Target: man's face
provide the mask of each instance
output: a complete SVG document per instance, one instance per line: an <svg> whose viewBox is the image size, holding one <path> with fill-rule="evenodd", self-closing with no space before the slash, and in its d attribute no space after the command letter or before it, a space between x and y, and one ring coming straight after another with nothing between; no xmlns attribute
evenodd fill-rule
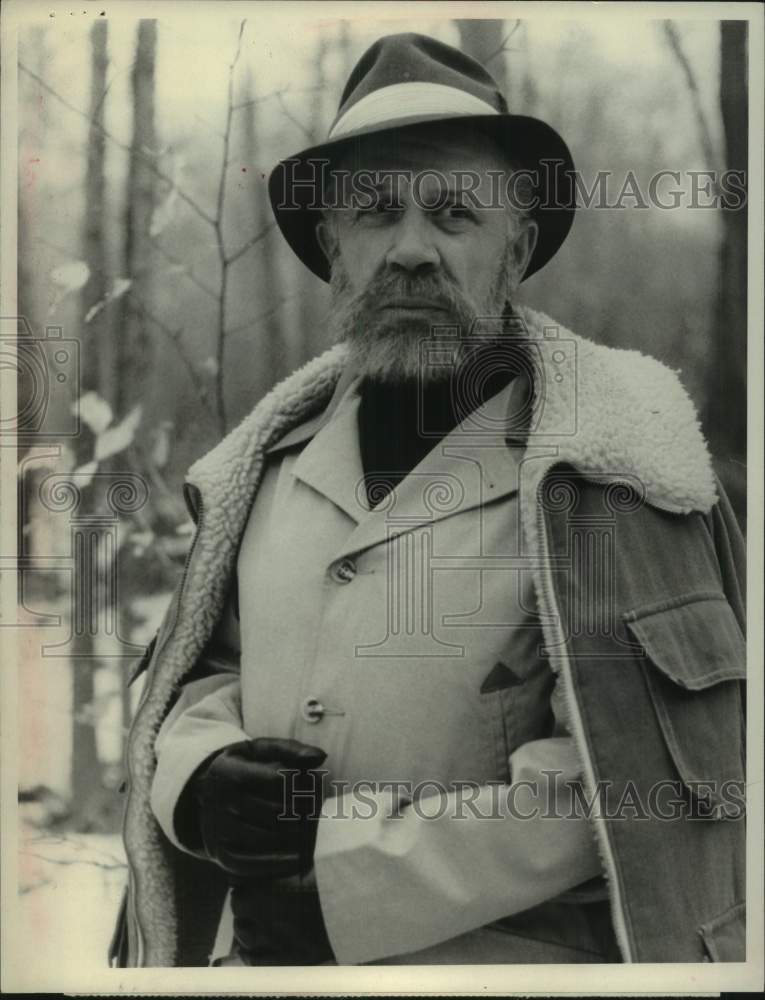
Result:
<svg viewBox="0 0 765 1000"><path fill-rule="evenodd" d="M537 224L519 219L496 194L505 190L496 175L505 177L509 165L487 138L452 125L415 133L408 131L381 138L370 137L354 149L354 157L336 165L340 169L378 172L379 185L372 206L336 208L319 228L319 237L332 265L333 326L336 340L349 341L352 363L359 372L383 380L444 377L448 373L442 365L430 371L423 364L423 344L435 327L457 327L463 337L469 333L475 317L500 316L522 277L536 241Z"/></svg>

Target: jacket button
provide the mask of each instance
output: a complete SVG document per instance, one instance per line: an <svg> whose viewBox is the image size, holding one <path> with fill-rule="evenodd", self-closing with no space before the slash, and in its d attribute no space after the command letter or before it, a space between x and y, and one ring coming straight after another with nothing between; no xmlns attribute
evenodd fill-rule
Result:
<svg viewBox="0 0 765 1000"><path fill-rule="evenodd" d="M338 583L348 583L352 581L357 573L357 567L353 560L349 559L344 559L332 565L330 573L332 579Z"/></svg>
<svg viewBox="0 0 765 1000"><path fill-rule="evenodd" d="M313 723L317 723L323 718L325 711L323 704L317 699L313 697L309 697L304 700L301 706L301 715L306 722Z"/></svg>

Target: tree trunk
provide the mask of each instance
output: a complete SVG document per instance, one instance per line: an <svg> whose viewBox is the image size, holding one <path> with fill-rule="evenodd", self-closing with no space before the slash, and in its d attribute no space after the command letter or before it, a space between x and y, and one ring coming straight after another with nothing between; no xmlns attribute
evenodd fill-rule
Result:
<svg viewBox="0 0 765 1000"><path fill-rule="evenodd" d="M149 235L155 206L156 178L146 158L156 155L157 144L155 125L155 76L157 21L139 20L131 79L133 110L133 128L126 194L122 276L132 282L128 294L120 300L122 319L117 345L118 377L115 410L121 419L137 404L149 396L154 366L153 343L142 306L151 310L153 290L153 249ZM135 562L129 559L120 563L129 569L120 573L119 634L129 640L137 623L132 611L132 600L141 590L144 581L135 578ZM121 684L121 710L124 740L131 715L130 693L127 687L127 677L133 660L122 661ZM146 426L138 428L138 435L146 434Z"/></svg>
<svg viewBox="0 0 765 1000"><path fill-rule="evenodd" d="M272 233L253 252L256 256L254 271L257 292L253 311L266 317L246 334L258 345L255 355L259 362L252 390L253 398L260 398L286 373L285 356L287 348L282 320L282 308L277 305L283 294L283 285L278 256L271 241L277 238ZM248 67L244 81L243 102L252 102L242 113L244 117L243 128L244 158L256 176L250 186L253 193L252 206L252 233L260 232L272 219L265 176L259 176L259 171L264 159L259 147L259 106L251 73Z"/></svg>
<svg viewBox="0 0 765 1000"><path fill-rule="evenodd" d="M141 20L138 25L135 57L131 77L133 105L133 131L128 175L125 217L124 276L132 282L128 299L133 299L146 307L151 308L152 278L150 228L155 202L155 176L146 159L156 153L155 115L154 108L157 21ZM117 396L117 411L123 417L145 390L146 381L152 369L152 342L141 309L129 308L129 301L123 311L123 327L119 342L119 386Z"/></svg>
<svg viewBox="0 0 765 1000"><path fill-rule="evenodd" d="M297 364L302 365L316 352L321 340L316 327L321 315L319 310L318 293L319 280L305 267L301 267L300 300L296 357ZM322 34L315 52L312 73L312 87L316 88L311 100L311 113L307 124L310 144L316 144L324 138L322 132L324 124L322 99L325 95L326 84L325 59L327 52L327 38ZM343 62L348 63L348 44L347 29L344 24L344 34L340 44L346 47L341 49Z"/></svg>
<svg viewBox="0 0 765 1000"><path fill-rule="evenodd" d="M737 514L743 523L746 514L747 372L747 211L745 203L739 204L723 191L722 236L720 251L720 282L715 326L709 359L705 424L717 462L718 470ZM720 105L724 130L726 170L746 171L748 159L747 24L742 21L722 21L720 31Z"/></svg>
<svg viewBox="0 0 765 1000"><path fill-rule="evenodd" d="M97 753L94 711L94 672L98 664L93 634L86 624L103 584L97 576L86 573L81 580L73 579L73 680L71 777L72 809L76 829L89 830L97 820L99 796L102 790L101 769ZM82 294L82 315L103 299L107 293L105 217L105 139L99 127L103 126L103 101L106 87L108 23L99 19L91 28L91 92L85 198L85 220L83 234L83 253L91 274ZM100 349L105 333L106 317L104 309L90 323L82 325L81 376L81 392L101 391ZM92 487L84 487L77 513L78 519L85 525L96 513ZM88 462L92 456L92 436L82 429L75 444L77 464Z"/></svg>
<svg viewBox="0 0 765 1000"><path fill-rule="evenodd" d="M344 20L340 22L337 40L337 51L339 55L339 61L341 69L340 76L342 80L347 80L353 67L351 62L353 54L352 50L350 24L349 20Z"/></svg>
<svg viewBox="0 0 765 1000"><path fill-rule="evenodd" d="M506 94L507 78L503 46L503 41L510 30L506 21L494 19L457 19L456 23L460 37L460 46L464 52L480 63L494 78L503 94Z"/></svg>

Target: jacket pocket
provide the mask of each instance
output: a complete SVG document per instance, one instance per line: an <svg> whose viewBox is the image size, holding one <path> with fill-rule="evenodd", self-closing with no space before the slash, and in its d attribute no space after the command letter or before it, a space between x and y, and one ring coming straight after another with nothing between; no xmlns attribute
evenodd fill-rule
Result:
<svg viewBox="0 0 765 1000"><path fill-rule="evenodd" d="M554 682L554 676L547 663L540 659L521 664L515 659L515 670L503 661L498 661L484 679L480 689L479 698L487 738L491 743L490 756L493 779L501 781L510 781L510 756L522 744L548 736L552 728L550 698Z"/></svg>
<svg viewBox="0 0 765 1000"><path fill-rule="evenodd" d="M746 962L746 912L745 903L741 902L701 926L699 930L703 940L708 962Z"/></svg>
<svg viewBox="0 0 765 1000"><path fill-rule="evenodd" d="M705 809L700 815L712 818L740 815L745 774L744 755L744 722L742 684L746 676L745 642L733 611L723 595L690 595L679 602L628 613L624 617L626 626L642 646L645 654L642 665L649 693L668 749L681 780L691 794Z"/></svg>

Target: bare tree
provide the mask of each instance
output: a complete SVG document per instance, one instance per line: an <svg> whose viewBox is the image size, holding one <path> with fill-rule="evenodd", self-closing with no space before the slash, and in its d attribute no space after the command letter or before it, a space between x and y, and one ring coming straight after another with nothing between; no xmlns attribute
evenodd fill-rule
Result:
<svg viewBox="0 0 765 1000"><path fill-rule="evenodd" d="M663 28L665 38L684 75L697 128L698 140L709 170L715 172L711 186L719 199L722 212L722 236L719 252L719 284L707 367L703 421L715 457L717 469L740 519L744 521L746 501L746 439L747 275L747 220L746 203L739 190L731 191L721 180L722 170L746 172L748 151L747 24L740 21L722 21L720 25L720 78L719 103L724 135L724 152L720 154L714 142L694 68L685 51L678 28L672 21L664 21Z"/></svg>
<svg viewBox="0 0 765 1000"><path fill-rule="evenodd" d="M90 620L92 601L98 601L92 586L100 587L102 580L88 574L89 587L81 581L74 581L73 599L74 641L72 669L73 685L71 778L72 803L75 827L87 830L95 820L101 793L101 769L97 752L93 710L94 698L94 672L97 652L90 629L82 625ZM99 128L103 120L103 98L106 86L108 22L100 19L91 28L91 86L90 107L91 125L88 138L88 154L85 190L86 210L83 237L84 258L91 273L82 293L83 316L107 295L105 215L105 140ZM101 390L100 346L99 339L105 330L106 318L103 309L91 324L82 324L81 390L96 391ZM81 431L76 443L78 465L87 462L91 458L92 442L91 436ZM85 487L80 503L79 516L95 514L93 491Z"/></svg>
<svg viewBox="0 0 765 1000"><path fill-rule="evenodd" d="M724 187L721 193L723 230L720 251L720 279L714 336L709 359L707 385L706 424L714 452L720 457L719 470L737 513L743 522L746 505L747 385L747 203L737 194ZM720 27L720 108L723 122L726 169L746 175L748 159L747 21L722 21Z"/></svg>
<svg viewBox="0 0 765 1000"><path fill-rule="evenodd" d="M120 417L124 417L142 397L153 367L154 347L147 316L135 303L151 303L153 291L153 246L150 235L152 217L155 209L157 176L154 169L157 146L155 123L155 77L157 26L156 20L140 20L137 29L135 54L131 75L133 126L128 168L122 251L124 278L130 282L130 296L123 299L122 322L117 343L117 383L115 407ZM121 634L129 636L136 623L130 600L140 584L130 560L120 559L121 598L118 613ZM124 662L120 677L121 693L121 725L124 741L131 717L131 702L128 682L130 661Z"/></svg>
<svg viewBox="0 0 765 1000"><path fill-rule="evenodd" d="M317 289L318 279L306 268L300 268L300 307L298 327L297 362L302 365L315 351L320 340L316 333L318 301ZM325 62L328 51L326 36L322 33L315 51L312 70L315 95L311 103L311 113L307 126L307 141L312 145L321 141L324 124L322 99L326 90ZM344 63L348 62L348 52L349 42L347 25L343 23L339 40L339 45Z"/></svg>
<svg viewBox="0 0 765 1000"><path fill-rule="evenodd" d="M135 56L131 76L133 108L133 130L128 172L124 233L124 277L131 282L130 300L150 304L152 299L152 275L151 260L153 252L150 230L156 195L156 174L147 161L156 155L156 137L154 103L157 21L144 19L138 23ZM117 409L121 417L132 407L151 370L152 344L146 321L140 310L126 308L123 312L123 322L118 343L119 384L117 398Z"/></svg>
<svg viewBox="0 0 765 1000"><path fill-rule="evenodd" d="M251 325L244 331L244 335L257 339L258 346L257 357L261 359L258 371L253 373L253 394L258 396L266 392L283 372L282 346L284 342L280 307L283 301L282 282L277 254L267 251L259 254L255 272L255 278L257 290L258 316L251 317ZM259 120L260 104L255 95L255 87L251 72L248 68L243 85L243 142L245 159L254 173L262 158L259 152ZM263 231L270 221L270 214L265 179L254 176L251 183L253 232Z"/></svg>
<svg viewBox="0 0 765 1000"><path fill-rule="evenodd" d="M680 34L676 25L673 21L667 20L662 22L664 33L669 47L682 70L685 78L697 127L697 132L700 144L709 169L715 169L718 165L718 158L716 148L711 135L711 131L703 105L700 91L694 70L685 52Z"/></svg>
<svg viewBox="0 0 765 1000"><path fill-rule="evenodd" d="M505 20L487 19L457 19L456 24L459 32L461 48L485 67L495 80L503 94L507 89L507 75L504 54L508 50L507 45L521 22L517 21L509 25Z"/></svg>
<svg viewBox="0 0 765 1000"><path fill-rule="evenodd" d="M184 330L158 316L151 303L152 250L157 248L163 257L173 260L172 255L150 239L155 181L161 181L210 228L215 237L220 267L217 289L211 286L180 261L174 261L190 281L217 302L218 320L215 339L215 365L214 406L221 437L229 430L225 386L226 340L243 327L229 327L227 311L230 269L268 236L275 224L271 219L236 249L229 250L225 241L224 221L232 132L235 113L249 106L247 102L234 103L234 76L240 57L245 21L241 21L235 54L230 64L225 128L220 137L223 145L215 208L211 212L158 165L154 124L154 68L156 49L156 21L140 21L136 57L132 73L134 116L133 143L127 145L56 91L42 76L20 61L19 68L64 107L87 120L114 145L130 154L130 162L126 216L125 263L124 272L131 285L129 293L122 298L123 332L119 339L119 392L117 408L121 412L130 407L135 386L142 386L150 365L148 325L153 326L174 344L203 402L208 394L198 371L183 342ZM267 317L258 316L244 325L251 327ZM276 91L263 98L280 97L283 91Z"/></svg>

